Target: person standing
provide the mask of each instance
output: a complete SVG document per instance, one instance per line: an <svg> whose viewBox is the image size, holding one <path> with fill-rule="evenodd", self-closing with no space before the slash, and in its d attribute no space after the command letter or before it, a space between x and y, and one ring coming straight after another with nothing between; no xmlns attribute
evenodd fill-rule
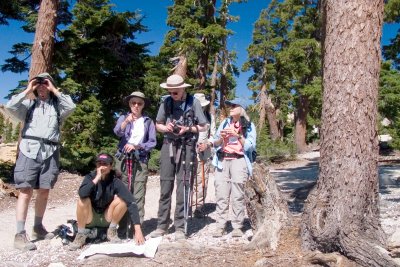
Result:
<svg viewBox="0 0 400 267"><path fill-rule="evenodd" d="M5 106L8 111L17 118L25 123L21 133L21 140L19 146L19 151L14 172L14 178L16 187L19 191L16 209L16 217L17 231L14 241L14 247L21 250L36 250L36 245L29 240L25 230L25 226L29 203L33 193L33 189L37 190L35 205L35 214L32 238L37 239L49 239L55 236L47 231L42 223L47 204L49 192L54 186L57 180L59 172L59 146L61 122L74 111L75 105L70 96L61 93L55 85L53 78L47 73L42 73L29 81L27 88L22 92L12 97ZM34 93L35 99L31 100L26 97Z"/></svg>
<svg viewBox="0 0 400 267"><path fill-rule="evenodd" d="M143 223L145 211L144 209L145 203L146 185L148 178L148 162L151 150L156 146L156 134L154 122L148 116L143 115L143 111L150 103L143 93L137 91L124 98L124 102L129 106L130 112L120 116L114 128L114 132L120 139L118 146L118 150L116 154L116 170L121 173L124 182L132 192L139 210L140 222ZM126 213L119 225L118 234L121 238L125 238L127 233L128 217ZM129 237L134 236L130 230Z"/></svg>
<svg viewBox="0 0 400 267"><path fill-rule="evenodd" d="M177 188L176 193L176 206L174 218L175 234L175 240L185 239L185 209L189 208L185 206L185 198L184 180L188 180L191 172L189 163L194 161L196 135L200 132L207 130L207 120L204 115L199 101L184 90L192 85L185 83L183 78L179 75L174 74L168 77L165 83L160 84L161 87L167 89L170 95L160 105L156 119L156 128L159 132L164 134L163 144L161 150L160 185L160 194L157 229L151 235L151 237L157 237L162 236L167 233L169 225L171 205L171 198L176 177ZM181 164L186 161L186 164Z"/></svg>
<svg viewBox="0 0 400 267"><path fill-rule="evenodd" d="M256 148L256 130L254 125L250 120L245 110L246 105L243 99L237 98L233 100L225 101L226 105L230 108L230 116L221 122L211 144L216 148L216 155L213 159L213 164L216 168L214 173L215 175L215 186L216 208L217 218L216 227L213 233L213 237L221 237L225 232L226 223L229 216L229 206L231 206L232 214L230 217L233 229L232 233L232 237L239 237L243 235L242 228L245 214L244 191L244 184L252 173L252 153Z"/></svg>
<svg viewBox="0 0 400 267"><path fill-rule="evenodd" d="M140 221L137 206L131 194L121 180L117 177L116 173L113 169L113 157L106 153L100 153L96 158L96 170L85 176L78 191L79 197L77 205L77 216L78 232L73 242L69 246L69 250L73 251L79 249L86 244L86 240L90 233L90 228L97 227L108 227L107 232L107 238L112 242L118 242L120 241L117 235L117 226L125 212L128 211L135 230L135 242L140 245L144 243L144 238L141 229Z"/></svg>
<svg viewBox="0 0 400 267"><path fill-rule="evenodd" d="M197 145L197 150L198 154L197 161L198 159L197 170L196 183L194 186L194 196L195 202L191 204L195 208L194 213L194 217L203 217L205 213L204 206L204 202L207 195L208 181L210 169L210 159L212 155L210 144L209 146L210 139L215 133L215 123L209 112L209 107L210 101L206 99L205 95L202 93L197 93L193 96L200 101L205 117L207 118L208 124L207 130L199 133Z"/></svg>

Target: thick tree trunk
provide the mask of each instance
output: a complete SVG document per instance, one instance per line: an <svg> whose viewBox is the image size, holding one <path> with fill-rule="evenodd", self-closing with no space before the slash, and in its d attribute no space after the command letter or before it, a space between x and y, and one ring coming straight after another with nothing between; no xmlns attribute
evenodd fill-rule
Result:
<svg viewBox="0 0 400 267"><path fill-rule="evenodd" d="M383 0L339 0L326 0L323 5L323 24L325 32L324 41L323 83L324 87L322 116L320 173L316 186L310 194L306 202L301 233L305 247L324 252L340 252L363 266L396 266L384 248L385 238L379 221L378 171L377 166L378 147L377 130L377 101L381 51L380 46L381 30L383 19Z"/></svg>
<svg viewBox="0 0 400 267"><path fill-rule="evenodd" d="M41 73L46 72L51 73L52 67L52 61L54 49L54 43L55 33L57 18L58 0L42 0L38 13L38 19L36 25L35 35L32 50L32 56L31 65L29 73L29 79L30 79Z"/></svg>
<svg viewBox="0 0 400 267"><path fill-rule="evenodd" d="M295 142L297 150L297 152L301 153L307 151L306 136L307 114L308 114L309 110L309 102L308 97L299 95L299 97L296 114L295 119Z"/></svg>
<svg viewBox="0 0 400 267"><path fill-rule="evenodd" d="M255 232L251 242L247 246L248 249L252 249L256 248L264 251L267 250L274 250L277 248L282 228L286 225L290 215L288 208L287 201L283 196L275 182L274 178L270 176L266 165L258 162L254 164L253 177L245 184L245 198L248 215Z"/></svg>
<svg viewBox="0 0 400 267"><path fill-rule="evenodd" d="M272 140L277 140L281 138L282 136L279 129L278 125L277 114L278 113L270 97L268 95L266 106L266 112L267 118L269 125L270 132L270 136Z"/></svg>

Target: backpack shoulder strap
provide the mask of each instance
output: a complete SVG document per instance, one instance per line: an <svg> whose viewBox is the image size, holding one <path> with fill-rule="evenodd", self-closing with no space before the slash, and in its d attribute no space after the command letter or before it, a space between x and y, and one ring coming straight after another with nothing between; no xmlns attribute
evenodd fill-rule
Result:
<svg viewBox="0 0 400 267"><path fill-rule="evenodd" d="M171 96L167 96L163 101L164 107L164 111L166 118L169 118L173 112L173 107L172 100Z"/></svg>
<svg viewBox="0 0 400 267"><path fill-rule="evenodd" d="M25 124L29 123L32 119L34 110L37 104L37 99L36 97L33 101L33 105L30 106L27 111L25 119Z"/></svg>

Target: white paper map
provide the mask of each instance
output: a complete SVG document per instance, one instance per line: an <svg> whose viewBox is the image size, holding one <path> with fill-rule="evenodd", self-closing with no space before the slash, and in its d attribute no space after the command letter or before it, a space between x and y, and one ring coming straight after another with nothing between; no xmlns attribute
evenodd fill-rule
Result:
<svg viewBox="0 0 400 267"><path fill-rule="evenodd" d="M153 258L162 239L162 237L155 238L151 238L145 241L145 245L136 245L133 240L129 242L125 243L108 243L94 244L81 253L78 259L82 260L87 257L97 254L103 254L112 255L132 253L136 255L143 255L149 258Z"/></svg>

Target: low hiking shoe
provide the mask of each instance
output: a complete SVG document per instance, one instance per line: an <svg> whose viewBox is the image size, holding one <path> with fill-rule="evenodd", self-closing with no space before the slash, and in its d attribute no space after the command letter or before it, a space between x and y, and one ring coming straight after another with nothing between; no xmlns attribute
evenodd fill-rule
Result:
<svg viewBox="0 0 400 267"><path fill-rule="evenodd" d="M163 229L159 228L158 228L150 234L150 235L151 238L155 238L160 237L166 234L167 231Z"/></svg>
<svg viewBox="0 0 400 267"><path fill-rule="evenodd" d="M55 233L49 232L41 225L39 226L34 226L33 228L32 235L32 239L37 240L44 240L44 239L48 240L54 238L54 234Z"/></svg>
<svg viewBox="0 0 400 267"><path fill-rule="evenodd" d="M225 228L218 227L216 228L212 231L212 236L216 238L221 237L225 234Z"/></svg>
<svg viewBox="0 0 400 267"><path fill-rule="evenodd" d="M120 243L122 240L118 237L117 228L115 227L109 227L107 230L107 236L108 240L112 243Z"/></svg>
<svg viewBox="0 0 400 267"><path fill-rule="evenodd" d="M232 233L232 237L242 237L243 235L243 233L241 229L237 228L235 229L233 229Z"/></svg>
<svg viewBox="0 0 400 267"><path fill-rule="evenodd" d="M25 230L24 232L18 233L16 234L14 240L14 248L24 251L32 250L36 250L37 249L36 245L29 240Z"/></svg>
<svg viewBox="0 0 400 267"><path fill-rule="evenodd" d="M175 240L177 241L181 240L185 240L186 238L186 236L184 232L182 231L176 231L175 234Z"/></svg>
<svg viewBox="0 0 400 267"><path fill-rule="evenodd" d="M74 251L83 247L86 243L86 239L88 236L88 234L81 233L77 233L73 242L71 244L70 242L69 249L70 251Z"/></svg>

